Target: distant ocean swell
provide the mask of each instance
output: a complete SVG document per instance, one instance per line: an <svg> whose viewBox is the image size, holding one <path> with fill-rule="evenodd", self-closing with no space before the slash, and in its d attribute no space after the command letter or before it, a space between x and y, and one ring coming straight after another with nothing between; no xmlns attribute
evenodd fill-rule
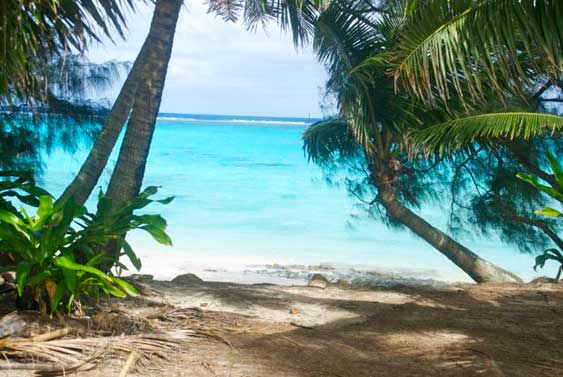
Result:
<svg viewBox="0 0 563 377"><path fill-rule="evenodd" d="M183 122L200 122L209 123L214 122L240 124L252 125L254 124L277 125L286 125L307 126L319 120L315 118L279 118L252 116L243 116L231 117L227 115L205 116L194 114L192 117L191 114L177 114L163 113L159 115L158 120L164 121Z"/></svg>

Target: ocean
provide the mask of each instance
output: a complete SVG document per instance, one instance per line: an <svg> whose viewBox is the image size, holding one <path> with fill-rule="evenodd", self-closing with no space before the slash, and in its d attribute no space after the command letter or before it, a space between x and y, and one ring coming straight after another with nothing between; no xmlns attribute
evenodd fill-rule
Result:
<svg viewBox="0 0 563 377"><path fill-rule="evenodd" d="M143 261L142 273L149 273L163 279L169 279L181 273L195 272L207 279L279 283L303 280L311 269L337 270L366 276L366 270L398 277L452 281L471 281L466 275L432 247L405 230L393 230L367 217L343 187L327 185L321 169L306 160L300 139L305 128L314 119L182 114L161 114L154 135L144 185L161 185L160 196L176 196L171 206L153 205L147 212L161 213L168 221L174 247L165 247L157 244L140 232L132 233L129 238ZM472 238L460 240L481 256L529 280L541 275L554 275L554 267L535 273L532 268L535 256L522 253L496 239ZM46 167L42 183L54 194L59 195L77 172L88 151L84 148L71 155L58 149L45 158ZM428 206L419 211L427 220L442 229L446 227L447 214L435 206ZM112 170L107 168L99 183L105 190ZM116 163L117 147L110 164Z"/></svg>

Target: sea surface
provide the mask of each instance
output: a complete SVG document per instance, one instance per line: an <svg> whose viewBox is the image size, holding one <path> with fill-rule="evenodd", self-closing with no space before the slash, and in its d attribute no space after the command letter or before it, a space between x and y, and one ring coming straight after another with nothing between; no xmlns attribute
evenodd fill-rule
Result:
<svg viewBox="0 0 563 377"><path fill-rule="evenodd" d="M327 185L321 170L307 161L302 149L301 138L306 125L313 119L179 114L161 114L156 128L145 178L145 185L161 185L160 196L175 196L173 203L167 206L156 204L147 212L162 213L169 223L169 231L174 243L173 247L160 246L140 232L131 234L130 240L143 259L143 273L150 273L159 278L169 279L180 273L195 272L207 279L219 280L289 282L305 278L312 265L322 269L357 274L373 271L387 275L444 281L469 281L468 277L437 251L407 231L393 230L367 217L343 187ZM463 242L481 256L529 280L543 274L553 274L554 268L535 273L532 268L535 256L521 253L495 239L465 238ZM59 150L46 157L46 169L43 178L44 185L55 194L61 193L77 172L87 153L87 147L77 153L69 154ZM433 204L419 211L428 221L445 230L447 214ZM111 170L107 168L99 184L104 190L109 180ZM111 164L115 163L117 153L113 154Z"/></svg>

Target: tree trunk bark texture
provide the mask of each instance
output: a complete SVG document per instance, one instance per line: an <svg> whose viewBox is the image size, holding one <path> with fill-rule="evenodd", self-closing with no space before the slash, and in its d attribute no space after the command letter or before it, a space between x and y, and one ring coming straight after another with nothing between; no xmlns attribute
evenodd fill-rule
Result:
<svg viewBox="0 0 563 377"><path fill-rule="evenodd" d="M72 198L77 204L84 204L93 190L106 166L125 123L129 117L139 89L139 85L150 74L153 67L154 59L162 50L161 44L166 43L169 38L173 38L173 34L179 11L171 13L168 9L179 1L161 0L156 4L149 33L120 92L104 125L97 137L94 145L78 174L62 195L59 200L66 200ZM172 21L174 25L173 29L168 26ZM171 32L172 36L166 36L165 32ZM169 22L166 17L173 17Z"/></svg>
<svg viewBox="0 0 563 377"><path fill-rule="evenodd" d="M113 205L117 206L139 193L142 183L155 125L159 110L174 39L175 30L183 0L158 0L151 28L155 32L150 34L147 41L152 48L146 57L146 69L139 81L132 112L116 166L112 175L108 189L108 196L113 200Z"/></svg>
<svg viewBox="0 0 563 377"><path fill-rule="evenodd" d="M443 254L472 278L476 283L495 282L499 282L522 283L522 280L517 276L481 258L470 250L453 239L443 232L436 228L399 202L391 188L384 188L379 190L379 201L385 208L389 216L399 221Z"/></svg>

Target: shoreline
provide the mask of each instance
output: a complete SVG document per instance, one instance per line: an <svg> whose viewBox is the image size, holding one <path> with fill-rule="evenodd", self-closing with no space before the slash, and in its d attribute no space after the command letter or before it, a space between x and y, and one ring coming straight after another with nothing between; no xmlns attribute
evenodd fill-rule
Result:
<svg viewBox="0 0 563 377"><path fill-rule="evenodd" d="M195 263L187 259L168 264L168 268L165 269L148 261L146 256L141 256L145 266L139 272L126 263L130 270L124 272L124 276L139 274L152 276L155 280L170 281L177 276L185 274L193 274L207 282L216 282L238 284L267 284L283 286L306 286L313 274L322 274L333 284L344 286L359 287L384 287L396 285L443 287L465 284L474 284L468 277L464 279L447 278L439 275L439 270L395 268L385 268L370 266L347 265L327 263L314 264L244 263L235 264L231 263L214 263L210 261L206 263ZM171 264L176 268L170 268Z"/></svg>

